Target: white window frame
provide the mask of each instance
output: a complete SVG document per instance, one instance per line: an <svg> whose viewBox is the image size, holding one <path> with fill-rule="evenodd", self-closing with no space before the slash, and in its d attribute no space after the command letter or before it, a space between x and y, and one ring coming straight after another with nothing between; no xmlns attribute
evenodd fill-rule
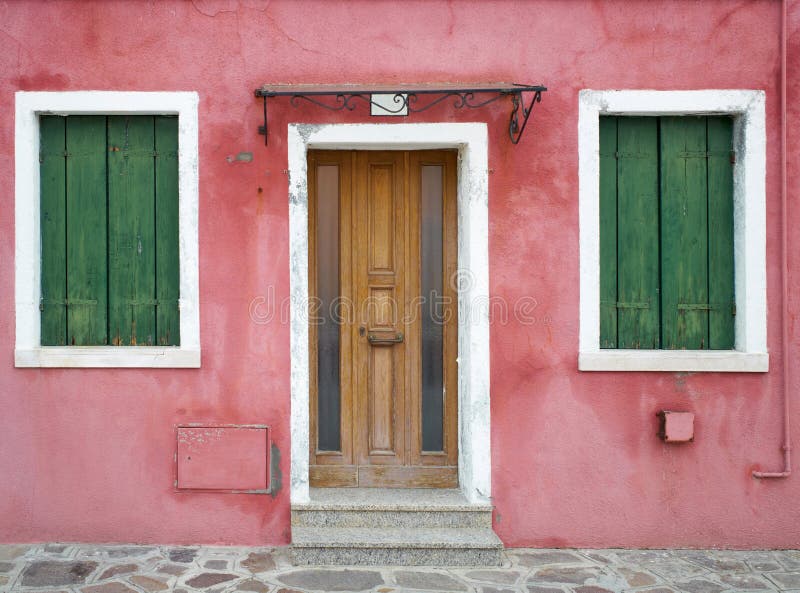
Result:
<svg viewBox="0 0 800 593"><path fill-rule="evenodd" d="M15 311L16 316L15 367L166 367L195 368L200 366L198 235L198 94L194 92L129 92L109 91L27 92L20 91L15 94ZM41 323L39 307L41 292L40 187L39 158L39 114L74 115L142 115L169 114L178 116L179 168L180 346L41 346Z"/></svg>
<svg viewBox="0 0 800 593"><path fill-rule="evenodd" d="M677 371L766 372L770 369L767 346L766 271L766 156L765 93L760 90L706 90L684 91L622 90L582 90L579 94L578 146L579 152L580 296L579 369L583 371ZM733 139L736 158L734 169L734 259L736 315L734 349L722 351L600 349L600 313L599 116L605 115L667 116L672 115L712 115L731 115L734 119Z"/></svg>

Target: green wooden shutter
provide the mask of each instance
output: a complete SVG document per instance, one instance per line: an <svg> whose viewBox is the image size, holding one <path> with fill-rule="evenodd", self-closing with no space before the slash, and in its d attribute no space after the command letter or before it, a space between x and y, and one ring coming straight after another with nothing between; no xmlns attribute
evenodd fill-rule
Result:
<svg viewBox="0 0 800 593"><path fill-rule="evenodd" d="M617 138L617 305L618 347L652 349L660 347L658 303L659 299L658 189L658 139L656 118L643 117L622 117L618 119Z"/></svg>
<svg viewBox="0 0 800 593"><path fill-rule="evenodd" d="M41 232L41 345L63 345L67 344L66 269L66 138L65 117L42 115L40 121L40 210Z"/></svg>
<svg viewBox="0 0 800 593"><path fill-rule="evenodd" d="M107 274L106 249L106 118L92 116L68 116L66 120L66 206L67 313L68 345L107 345Z"/></svg>
<svg viewBox="0 0 800 593"><path fill-rule="evenodd" d="M616 159L617 143L617 117L600 117L600 278L600 348L617 348L617 163Z"/></svg>
<svg viewBox="0 0 800 593"><path fill-rule="evenodd" d="M157 344L162 345L180 345L179 301L180 290L179 283L179 258L178 239L179 235L178 208L178 117L155 117L155 143L157 155L155 162L156 222L156 294L158 302L156 323L157 331Z"/></svg>
<svg viewBox="0 0 800 593"><path fill-rule="evenodd" d="M734 289L732 119L728 117L666 117L660 118L602 117L600 121L600 326L601 348L733 349L734 345Z"/></svg>
<svg viewBox="0 0 800 593"><path fill-rule="evenodd" d="M180 345L179 308L178 199L178 118L163 116L42 116L40 126L41 234L42 256L41 345L99 345L111 343L115 345Z"/></svg>
<svg viewBox="0 0 800 593"><path fill-rule="evenodd" d="M661 196L662 286L662 327L664 346L669 349L705 349L709 347L708 330L709 294L708 251L708 183L706 119L701 117L666 117L661 119Z"/></svg>
<svg viewBox="0 0 800 593"><path fill-rule="evenodd" d="M112 345L154 345L156 333L156 309L155 278L156 266L155 211L154 120L152 116L114 116L108 118L109 174L108 182L109 226L108 262L109 268L109 322Z"/></svg>
<svg viewBox="0 0 800 593"><path fill-rule="evenodd" d="M733 200L733 171L732 134L733 122L731 117L708 117L707 122L708 154L708 181L709 295L711 306L709 313L709 349L732 349L734 345L734 315L735 311L734 290Z"/></svg>

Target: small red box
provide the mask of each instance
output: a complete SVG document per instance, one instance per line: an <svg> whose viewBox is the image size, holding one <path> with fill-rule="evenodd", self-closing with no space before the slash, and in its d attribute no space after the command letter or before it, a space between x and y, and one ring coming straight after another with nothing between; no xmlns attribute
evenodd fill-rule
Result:
<svg viewBox="0 0 800 593"><path fill-rule="evenodd" d="M269 440L268 427L259 425L241 426L193 426L177 426L176 480L175 485L178 490L206 490L238 492L264 493L269 491Z"/></svg>
<svg viewBox="0 0 800 593"><path fill-rule="evenodd" d="M671 443L677 443L692 442L694 438L694 413L688 412L681 412L663 410L657 413L660 421L660 426L658 435L664 442Z"/></svg>

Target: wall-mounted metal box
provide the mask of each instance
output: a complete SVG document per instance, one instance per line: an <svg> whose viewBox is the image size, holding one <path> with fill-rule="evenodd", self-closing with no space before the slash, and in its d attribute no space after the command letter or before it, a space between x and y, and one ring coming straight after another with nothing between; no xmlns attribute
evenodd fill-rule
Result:
<svg viewBox="0 0 800 593"><path fill-rule="evenodd" d="M659 420L659 430L658 435L664 442L671 443L677 443L692 442L694 438L694 413L688 412L681 412L662 410L657 413Z"/></svg>
<svg viewBox="0 0 800 593"><path fill-rule="evenodd" d="M270 436L268 427L264 425L191 425L176 426L177 444L175 458L176 477L175 486L177 490L238 492L245 493L268 493L270 489L269 472L269 446Z"/></svg>

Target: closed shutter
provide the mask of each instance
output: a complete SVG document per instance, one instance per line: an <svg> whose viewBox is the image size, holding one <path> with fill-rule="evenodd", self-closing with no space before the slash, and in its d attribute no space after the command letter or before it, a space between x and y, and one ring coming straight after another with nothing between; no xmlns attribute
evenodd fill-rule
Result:
<svg viewBox="0 0 800 593"><path fill-rule="evenodd" d="M42 322L41 345L179 345L178 270L177 118L165 116L41 116L41 140Z"/></svg>
<svg viewBox="0 0 800 593"><path fill-rule="evenodd" d="M40 198L41 242L42 255L41 264L41 345L67 345L66 268L66 122L65 118L42 116L40 124Z"/></svg>
<svg viewBox="0 0 800 593"><path fill-rule="evenodd" d="M618 118L618 147L617 151L618 217L618 348L659 348L659 330L658 297L659 279L657 121L651 118Z"/></svg>
<svg viewBox="0 0 800 593"><path fill-rule="evenodd" d="M709 298L712 306L709 312L709 349L733 349L735 344L734 322L735 314L733 217L733 166L734 156L732 151L733 123L731 117L707 117L708 141L708 206L709 218L708 223L709 235Z"/></svg>
<svg viewBox="0 0 800 593"><path fill-rule="evenodd" d="M600 129L600 286L601 296L600 331L602 348L731 349L734 345L733 225L732 176L732 120L727 117L603 117Z"/></svg>
<svg viewBox="0 0 800 593"><path fill-rule="evenodd" d="M159 303L156 313L157 345L180 345L180 326L179 303L180 291L179 262L178 163L178 134L177 117L155 117L155 144L157 155L155 160L156 268L156 297Z"/></svg>
<svg viewBox="0 0 800 593"><path fill-rule="evenodd" d="M602 117L600 121L600 280L600 324L601 348L617 348L617 164L616 160L617 142L617 117Z"/></svg>

